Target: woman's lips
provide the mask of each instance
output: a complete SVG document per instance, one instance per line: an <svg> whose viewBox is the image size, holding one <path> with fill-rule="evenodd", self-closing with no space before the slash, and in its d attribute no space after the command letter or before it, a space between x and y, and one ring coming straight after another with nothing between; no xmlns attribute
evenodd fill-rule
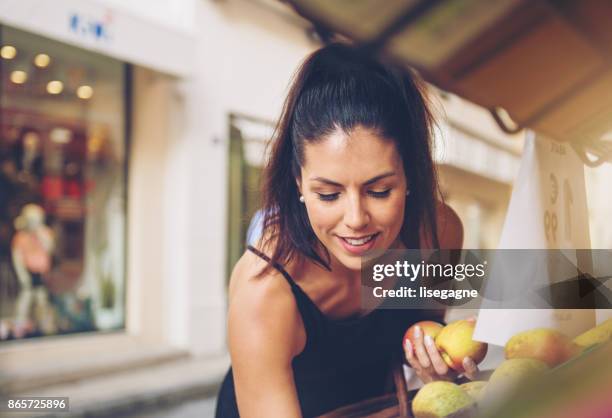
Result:
<svg viewBox="0 0 612 418"><path fill-rule="evenodd" d="M377 233L369 235L361 236L360 238L344 237L336 236L340 242L343 248L348 252L354 255L360 255L364 253L373 248L378 237L380 233Z"/></svg>

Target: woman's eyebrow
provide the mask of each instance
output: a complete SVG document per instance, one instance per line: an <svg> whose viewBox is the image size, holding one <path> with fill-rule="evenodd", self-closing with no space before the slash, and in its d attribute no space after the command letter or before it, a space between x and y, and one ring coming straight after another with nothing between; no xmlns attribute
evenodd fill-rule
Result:
<svg viewBox="0 0 612 418"><path fill-rule="evenodd" d="M384 178L390 177L395 175L396 173L392 171L391 172L387 172L380 175L376 176L369 180L364 183L364 185L370 185Z"/></svg>
<svg viewBox="0 0 612 418"><path fill-rule="evenodd" d="M315 177L310 180L312 181L316 181L327 184L333 186L340 187L344 186L341 184L328 179L321 177Z"/></svg>
<svg viewBox="0 0 612 418"><path fill-rule="evenodd" d="M376 176L370 179L363 183L364 186L370 185L384 178L396 175L397 174L394 171L388 172ZM326 178L322 177L315 177L310 180L316 181L327 184L333 186L339 187L343 187L343 185Z"/></svg>

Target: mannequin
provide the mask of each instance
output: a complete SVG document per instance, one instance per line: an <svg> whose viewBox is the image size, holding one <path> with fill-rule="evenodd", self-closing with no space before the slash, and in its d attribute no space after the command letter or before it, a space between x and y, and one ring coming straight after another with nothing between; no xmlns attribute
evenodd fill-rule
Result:
<svg viewBox="0 0 612 418"><path fill-rule="evenodd" d="M22 338L32 331L34 326L30 317L30 309L35 306L34 318L44 334L51 334L56 331L55 322L51 314L48 301L48 297L43 278L51 269L51 256L54 246L54 239L50 228L44 224L45 218L44 210L36 204L27 204L22 208L21 213L15 220L15 227L16 233L13 238L11 246L13 264L20 284L20 289L16 305L16 322L13 330L15 338Z"/></svg>

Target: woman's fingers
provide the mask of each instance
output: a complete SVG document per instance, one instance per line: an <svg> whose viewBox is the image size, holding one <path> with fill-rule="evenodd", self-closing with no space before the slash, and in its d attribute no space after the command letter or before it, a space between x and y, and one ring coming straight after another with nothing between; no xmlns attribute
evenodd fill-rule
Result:
<svg viewBox="0 0 612 418"><path fill-rule="evenodd" d="M425 369L423 369L420 363L415 354L413 346L409 340L406 340L404 349L407 362L410 366L424 383L427 383L433 380L433 377L429 371Z"/></svg>
<svg viewBox="0 0 612 418"><path fill-rule="evenodd" d="M476 380L479 372L478 366L476 364L470 357L465 357L462 362L464 370L464 375L471 380Z"/></svg>
<svg viewBox="0 0 612 418"><path fill-rule="evenodd" d="M427 335L423 335L422 329L416 326L412 341L406 340L404 348L406 360L410 366L414 369L419 377L426 383L433 380L444 379L451 379L457 375L451 370L442 357L433 339ZM479 370L476 364L470 357L466 357L463 361L464 375L471 380L475 380L479 374Z"/></svg>
<svg viewBox="0 0 612 418"><path fill-rule="evenodd" d="M430 360L436 373L441 376L445 376L449 372L449 368L442 358L437 348L433 339L427 334L424 339L426 349Z"/></svg>
<svg viewBox="0 0 612 418"><path fill-rule="evenodd" d="M405 353L406 360L411 367L416 370L420 370L421 368L420 364L417 359L414 352L414 349L410 341L411 340L406 340L404 349Z"/></svg>
<svg viewBox="0 0 612 418"><path fill-rule="evenodd" d="M423 334L422 330L420 326L416 326L414 333L414 344L413 348L417 358L420 364L423 369L429 369L431 366L431 362L423 341Z"/></svg>

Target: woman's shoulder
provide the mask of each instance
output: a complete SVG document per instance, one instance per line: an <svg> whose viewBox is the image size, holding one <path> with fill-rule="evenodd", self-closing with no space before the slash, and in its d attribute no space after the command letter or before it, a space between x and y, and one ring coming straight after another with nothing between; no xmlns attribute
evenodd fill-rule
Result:
<svg viewBox="0 0 612 418"><path fill-rule="evenodd" d="M445 249L460 249L463 245L464 232L462 222L456 212L448 205L444 202L438 202L437 209L437 221L438 233L440 244L440 248Z"/></svg>
<svg viewBox="0 0 612 418"><path fill-rule="evenodd" d="M464 232L462 222L457 214L449 205L442 201L438 201L436 204L436 220L439 243L441 249L460 249L463 245ZM421 232L421 248L433 248L433 243L430 235L424 228Z"/></svg>
<svg viewBox="0 0 612 418"><path fill-rule="evenodd" d="M279 293L280 294L291 294L291 289L288 282L280 271L274 268L269 268L268 262L251 250L246 250L234 266L230 277L229 290L229 295L230 303L237 291L246 289L250 291ZM261 254L265 255L265 252L255 248Z"/></svg>
<svg viewBox="0 0 612 418"><path fill-rule="evenodd" d="M230 279L229 296L229 310L230 344L232 344L232 334L237 335L241 339L248 335L249 344L254 343L253 339L273 342L278 343L286 343L294 354L299 353L303 347L305 339L304 329L296 302L290 285L281 272L275 269L266 269L267 262L262 259L251 251L246 251L235 265Z"/></svg>

